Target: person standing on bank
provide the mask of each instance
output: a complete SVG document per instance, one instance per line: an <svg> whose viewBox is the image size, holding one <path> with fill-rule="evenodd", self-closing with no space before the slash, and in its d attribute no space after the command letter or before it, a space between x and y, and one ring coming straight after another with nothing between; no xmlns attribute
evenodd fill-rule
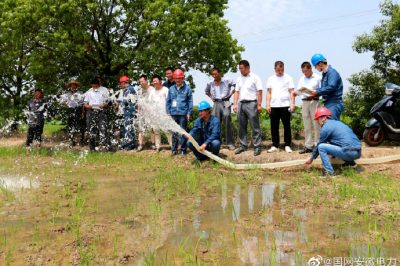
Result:
<svg viewBox="0 0 400 266"><path fill-rule="evenodd" d="M234 92L235 83L231 80L222 80L221 73L218 68L212 68L211 74L214 79L214 81L208 83L205 90L206 95L207 95L213 100L214 104L213 111L213 115L217 117L222 125L223 120L225 124L225 135L227 144L230 151L235 149L233 136L233 132L231 120L231 105L230 98Z"/></svg>
<svg viewBox="0 0 400 266"><path fill-rule="evenodd" d="M322 54L314 54L311 59L311 62L318 71L323 73L321 83L321 87L311 94L310 94L309 98L313 98L317 96L322 96L323 100L324 106L330 110L332 114L332 119L340 120L340 114L344 111L344 106L342 98L343 90L343 85L341 77L337 71L330 65L328 65L327 60Z"/></svg>
<svg viewBox="0 0 400 266"><path fill-rule="evenodd" d="M107 124L105 109L108 105L108 96L100 91L101 85L99 79L96 78L91 81L91 89L86 92L84 100L84 107L87 111L87 115L86 119L87 125L87 129L89 136L89 146L91 151L96 151L97 142L97 137L99 140L100 150L108 150L107 143L107 133L106 122Z"/></svg>
<svg viewBox="0 0 400 266"><path fill-rule="evenodd" d="M145 133L147 129L148 125L146 125L144 116L143 115L143 111L141 105L147 102L148 102L149 97L150 93L154 90L154 87L149 84L148 80L147 75L143 74L139 77L139 81L140 87L139 85L137 93L139 97L138 110L138 145L137 150L138 152L142 151L145 143ZM151 137L152 141L153 141L152 145L152 149L156 150L156 148L154 144L154 137Z"/></svg>
<svg viewBox="0 0 400 266"><path fill-rule="evenodd" d="M163 86L168 88L168 89L174 85L175 85L175 82L173 77L174 69L171 67L167 67L165 71L165 75L167 80L162 84Z"/></svg>
<svg viewBox="0 0 400 266"><path fill-rule="evenodd" d="M280 142L279 129L280 121L282 121L284 128L284 132L285 152L292 153L291 144L292 140L290 118L291 120L291 113L294 112L295 108L294 83L292 77L285 73L284 72L284 63L281 61L276 61L274 66L275 70L275 75L271 76L267 81L267 94L266 98L267 106L267 111L270 115L271 132L272 140L272 147L266 152L270 153L278 151Z"/></svg>
<svg viewBox="0 0 400 266"><path fill-rule="evenodd" d="M67 124L69 140L71 146L75 146L75 139L74 137L75 133L80 133L80 145L83 146L84 144L85 124L84 115L85 117L83 106L84 94L80 91L78 89L80 86L79 82L75 80L70 80L65 86L70 90L61 96L61 103L66 107L67 117Z"/></svg>
<svg viewBox="0 0 400 266"><path fill-rule="evenodd" d="M26 147L29 149L34 139L38 142L38 147L42 146L41 145L44 125L45 119L45 115L47 105L43 98L43 91L40 89L35 89L34 94L34 98L28 104L28 110L25 114L27 115L27 123L29 127L27 134Z"/></svg>
<svg viewBox="0 0 400 266"><path fill-rule="evenodd" d="M303 62L301 65L301 69L303 76L299 80L297 88L296 93L302 97L302 115L304 127L305 143L303 149L298 152L301 154L313 152L312 151L319 139L319 133L320 129L318 123L314 118L315 112L319 106L319 96L308 98L309 94L300 93L301 88L305 88L312 91L316 91L320 86L321 81L321 77L313 73L311 65L309 62Z"/></svg>
<svg viewBox="0 0 400 266"><path fill-rule="evenodd" d="M239 130L240 146L238 150L236 150L235 154L239 154L247 150L248 146L247 139L247 125L249 121L253 131L254 156L257 156L261 154L261 129L259 119L259 114L262 110L262 82L258 75L250 72L250 63L246 60L239 61L239 69L242 75L237 78L234 99L234 112L238 113Z"/></svg>
<svg viewBox="0 0 400 266"><path fill-rule="evenodd" d="M166 102L166 110L167 114L171 116L178 125L187 132L187 125L190 118L193 106L193 100L192 91L189 85L184 82L184 72L180 69L176 69L173 76L176 84L172 86L169 90ZM180 136L180 141L179 138L178 133L174 132L172 139L172 155L174 156L178 154L178 142L182 143L181 144L181 154L185 157L187 150L187 143L186 139L182 136Z"/></svg>
<svg viewBox="0 0 400 266"><path fill-rule="evenodd" d="M165 113L166 99L168 95L168 88L162 85L162 80L161 76L155 74L152 78L152 83L154 88L155 89L151 91L149 95L149 99L148 99L151 104L156 105L159 110L160 113ZM156 151L159 152L161 149L161 133L160 128L154 127L152 129L154 138L154 142L156 147ZM165 132L168 142L171 147L172 144L172 136L170 132Z"/></svg>
<svg viewBox="0 0 400 266"><path fill-rule="evenodd" d="M134 121L136 114L136 105L137 103L135 97L137 95L136 91L132 85L130 85L130 80L128 76L121 76L119 79L119 87L123 90L118 100L118 104L122 107L123 115L123 124L121 128L121 135L120 148L127 150L133 150L136 145L136 134L135 130Z"/></svg>

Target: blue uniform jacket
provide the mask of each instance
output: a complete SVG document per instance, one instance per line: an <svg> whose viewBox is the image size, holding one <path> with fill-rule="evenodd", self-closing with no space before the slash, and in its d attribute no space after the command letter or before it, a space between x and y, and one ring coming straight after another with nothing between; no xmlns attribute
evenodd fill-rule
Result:
<svg viewBox="0 0 400 266"><path fill-rule="evenodd" d="M194 123L194 125L190 133L197 141L199 137L202 143L198 143L201 145L204 144L208 145L210 143L215 140L220 140L220 122L218 118L214 116L210 116L209 122L205 123L201 118L196 119Z"/></svg>
<svg viewBox="0 0 400 266"><path fill-rule="evenodd" d="M324 104L326 104L332 102L342 102L343 86L342 79L337 71L329 65L328 67L328 71L322 75L321 86L317 91L318 95L322 96Z"/></svg>
<svg viewBox="0 0 400 266"><path fill-rule="evenodd" d="M185 83L183 83L182 87L178 90L176 84L171 87L170 87L167 98L166 103L166 110L167 114L172 115L190 115L192 111L193 105L193 100L192 91L190 87Z"/></svg>
<svg viewBox="0 0 400 266"><path fill-rule="evenodd" d="M124 116L128 116L131 117L135 112L136 114L136 102L131 100L128 96L131 95L137 95L136 91L133 86L129 85L123 93L123 99L121 103L122 106L124 111Z"/></svg>
<svg viewBox="0 0 400 266"><path fill-rule="evenodd" d="M326 123L322 127L320 131L320 139L316 147L314 148L312 156L313 160L317 158L319 154L318 149L318 145L324 143L328 143L342 148L345 150L361 150L361 142L353 132L351 128L346 125L342 122L337 120L327 119Z"/></svg>

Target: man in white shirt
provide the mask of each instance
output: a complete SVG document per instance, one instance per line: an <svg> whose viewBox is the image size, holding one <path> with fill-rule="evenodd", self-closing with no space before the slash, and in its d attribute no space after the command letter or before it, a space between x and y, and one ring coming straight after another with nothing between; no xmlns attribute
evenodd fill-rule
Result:
<svg viewBox="0 0 400 266"><path fill-rule="evenodd" d="M149 95L148 99L150 103L155 105L159 112L163 112L166 113L166 99L168 95L168 88L164 86L163 85L161 76L155 74L152 78L152 83L155 89L150 92ZM156 151L158 152L160 151L161 139L160 129L158 128L153 127L152 129L154 134L152 136L152 142L155 143ZM165 132L166 135L170 146L172 145L172 134L169 132ZM154 135L154 140L153 138Z"/></svg>
<svg viewBox="0 0 400 266"><path fill-rule="evenodd" d="M206 94L211 98L214 103L213 110L213 115L217 117L220 121L220 125L224 120L225 128L225 135L227 144L229 150L235 150L233 135L233 130L231 120L231 105L230 98L234 92L235 84L233 80L222 79L220 71L218 68L212 68L211 74L214 79L213 81L208 83L205 90Z"/></svg>
<svg viewBox="0 0 400 266"><path fill-rule="evenodd" d="M96 78L92 80L91 85L92 88L86 92L84 99L84 107L87 111L87 130L89 134L89 142L90 150L94 151L96 147L96 140L98 136L100 149L107 149L106 122L106 115L104 110L108 104L108 97L104 93L100 92L100 81Z"/></svg>
<svg viewBox="0 0 400 266"><path fill-rule="evenodd" d="M254 156L257 156L261 154L261 129L259 119L259 114L262 110L262 86L261 79L255 74L250 71L250 63L246 60L239 61L239 69L242 75L237 78L234 97L234 112L238 113L239 130L240 146L238 150L236 150L235 154L239 154L247 150L248 145L247 142L247 123L249 121L253 131L253 136Z"/></svg>
<svg viewBox="0 0 400 266"><path fill-rule="evenodd" d="M305 144L303 149L298 152L301 154L308 153L312 152L314 147L319 140L319 136L320 128L318 124L318 121L314 120L314 116L315 112L319 106L319 97L309 98L310 95L303 91L305 89L315 91L320 87L321 80L321 76L314 74L312 70L311 64L308 62L302 62L301 67L302 73L304 74L299 80L296 92L296 95L301 95L302 99L302 115L304 127L305 140Z"/></svg>
<svg viewBox="0 0 400 266"><path fill-rule="evenodd" d="M147 75L142 74L139 78L139 83L140 85L138 89L139 100L138 109L138 114L139 122L138 127L139 131L138 138L138 146L137 151L139 152L143 150L144 142L144 134L146 130L146 128L150 125L146 125L141 108L141 104L143 104L148 101L149 96L151 91L155 88L149 85ZM153 141L152 142L152 148L156 150L156 148ZM152 135L152 139L154 138Z"/></svg>
<svg viewBox="0 0 400 266"><path fill-rule="evenodd" d="M284 132L285 152L292 153L291 146L292 139L290 122L291 116L291 112L294 112L295 107L294 84L292 77L284 73L284 63L281 61L275 61L275 74L268 79L266 89L267 87L267 94L266 98L267 104L267 111L270 115L272 145L268 152L271 153L277 151L280 143L279 130L280 121L282 121L284 128Z"/></svg>

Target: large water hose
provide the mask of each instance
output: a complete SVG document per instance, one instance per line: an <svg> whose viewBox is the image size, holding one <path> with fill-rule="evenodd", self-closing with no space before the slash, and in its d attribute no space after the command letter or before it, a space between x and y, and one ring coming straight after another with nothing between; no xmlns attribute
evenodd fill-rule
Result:
<svg viewBox="0 0 400 266"><path fill-rule="evenodd" d="M198 144L195 139L178 125L170 116L163 112L159 112L165 107L152 103L150 103L143 99L138 101L142 111L141 113L144 124L147 124L149 128L155 127L165 131L176 132L174 133L185 135L192 144L197 150L211 159L229 168L240 170L251 169L273 169L291 167L304 165L305 161L304 159L286 161L269 163L253 164L237 164L221 158L206 150L201 152ZM385 163L400 160L400 154L396 155L388 156L377 158L363 158L355 161L360 165ZM313 164L322 164L321 159L313 160ZM343 162L334 158L333 162L334 164Z"/></svg>
<svg viewBox="0 0 400 266"><path fill-rule="evenodd" d="M254 164L237 164L223 159L217 156L206 150L201 152L198 144L194 138L188 134L186 134L189 140L196 149L198 151L202 153L211 159L216 161L221 164L229 168L238 170L255 169L273 169L296 166L304 165L305 161L304 159L293 160L287 161L268 163ZM385 163L400 160L400 154L396 154L398 155L394 155L376 158L361 158L355 162L360 165L377 164ZM313 161L314 164L322 164L321 160L319 159ZM334 158L333 163L338 163L343 162L340 160Z"/></svg>

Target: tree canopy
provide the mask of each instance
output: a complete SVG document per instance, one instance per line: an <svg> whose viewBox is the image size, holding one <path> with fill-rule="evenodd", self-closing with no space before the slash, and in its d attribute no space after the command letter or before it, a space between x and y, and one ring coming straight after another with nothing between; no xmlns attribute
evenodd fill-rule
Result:
<svg viewBox="0 0 400 266"><path fill-rule="evenodd" d="M243 49L231 35L226 21L223 17L223 13L226 8L227 0L150 0L3 0L0 4L1 13L0 18L0 86L2 101L20 101L21 96L35 86L39 86L52 94L70 78L75 77L85 83L96 75L101 77L108 83L116 80L118 75L127 74L136 79L141 73L151 74L156 73L162 74L167 66L180 67L186 70L193 69L207 72L216 65L223 71L235 70Z"/></svg>
<svg viewBox="0 0 400 266"><path fill-rule="evenodd" d="M345 114L350 117L354 118L350 124L356 132L361 134L366 122L370 117L369 113L371 108L384 94L384 83L388 82L400 84L400 6L391 0L387 0L381 3L381 12L385 17L378 25L374 27L370 33L366 33L356 37L353 48L358 53L372 52L373 63L370 69L353 74L349 80L352 85L348 94L345 100L346 104Z"/></svg>

